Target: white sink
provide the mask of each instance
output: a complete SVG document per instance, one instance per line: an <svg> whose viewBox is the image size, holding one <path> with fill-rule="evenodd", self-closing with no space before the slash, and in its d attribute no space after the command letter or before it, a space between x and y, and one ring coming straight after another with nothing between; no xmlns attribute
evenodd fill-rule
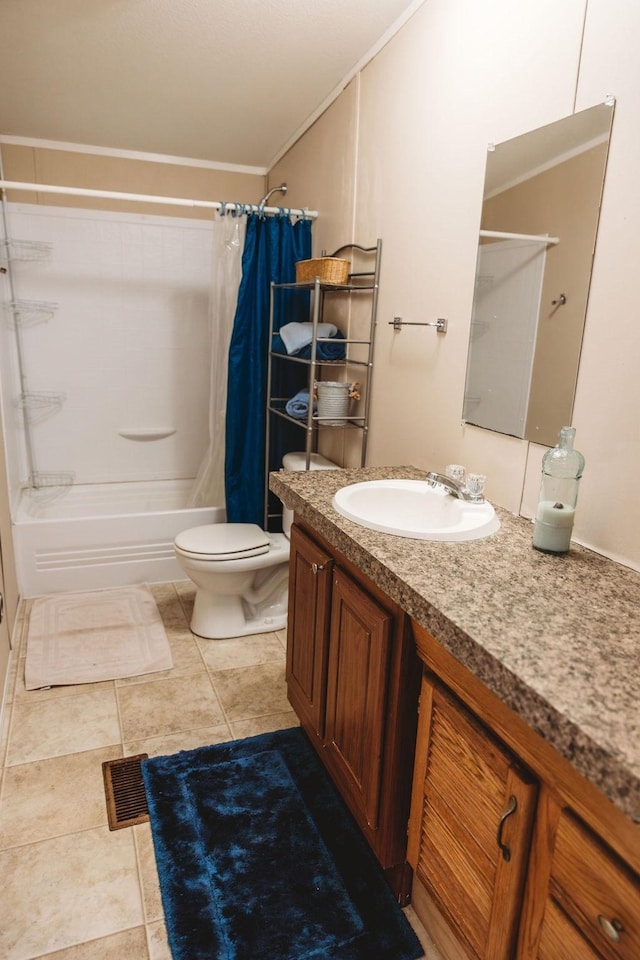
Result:
<svg viewBox="0 0 640 960"><path fill-rule="evenodd" d="M433 488L427 481L391 479L361 482L340 488L333 498L333 507L342 516L366 528L407 538L440 541L468 541L483 538L496 532L501 525L493 507L487 502L475 503L459 500L441 488Z"/></svg>

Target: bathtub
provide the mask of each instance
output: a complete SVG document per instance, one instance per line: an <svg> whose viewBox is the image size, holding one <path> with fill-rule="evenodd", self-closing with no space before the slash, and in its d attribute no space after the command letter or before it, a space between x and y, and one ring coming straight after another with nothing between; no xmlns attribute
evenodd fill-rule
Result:
<svg viewBox="0 0 640 960"><path fill-rule="evenodd" d="M177 533L192 526L225 521L223 507L191 508L187 506L192 480L169 480L78 485L22 491L13 528L17 570L21 594L27 598L52 593L98 589L147 582L161 582L186 579L174 557L173 541Z"/></svg>

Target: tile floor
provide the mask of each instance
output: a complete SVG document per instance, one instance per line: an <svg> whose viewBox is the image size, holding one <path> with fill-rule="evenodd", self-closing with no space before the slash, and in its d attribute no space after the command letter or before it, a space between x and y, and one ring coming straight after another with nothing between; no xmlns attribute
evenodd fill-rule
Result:
<svg viewBox="0 0 640 960"><path fill-rule="evenodd" d="M14 655L5 704L1 744L2 780L0 799L0 957L9 960L170 960L149 824L112 832L108 830L101 765L103 760L147 752L151 757L295 725L297 720L288 703L284 679L285 635L281 632L223 641L194 638L187 626L193 602L193 586L188 582L152 586L172 650L174 665L171 671L123 680L27 692L24 685L25 634L30 603L24 604L20 643ZM410 907L406 912L424 944L427 958L438 957Z"/></svg>

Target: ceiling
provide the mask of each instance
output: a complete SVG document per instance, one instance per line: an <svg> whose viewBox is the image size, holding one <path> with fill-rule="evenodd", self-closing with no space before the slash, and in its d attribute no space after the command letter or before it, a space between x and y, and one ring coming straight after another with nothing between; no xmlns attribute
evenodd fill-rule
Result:
<svg viewBox="0 0 640 960"><path fill-rule="evenodd" d="M266 168L354 73L355 69L418 7L423 0L0 0L0 134L191 158Z"/></svg>

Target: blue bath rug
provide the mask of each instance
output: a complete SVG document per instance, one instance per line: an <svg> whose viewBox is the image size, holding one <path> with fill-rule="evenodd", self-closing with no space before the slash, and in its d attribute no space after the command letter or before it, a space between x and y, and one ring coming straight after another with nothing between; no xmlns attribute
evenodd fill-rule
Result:
<svg viewBox="0 0 640 960"><path fill-rule="evenodd" d="M372 960L416 960L424 952L391 892L376 861L302 730L295 728L142 761L142 766L169 942L174 960Z"/></svg>

